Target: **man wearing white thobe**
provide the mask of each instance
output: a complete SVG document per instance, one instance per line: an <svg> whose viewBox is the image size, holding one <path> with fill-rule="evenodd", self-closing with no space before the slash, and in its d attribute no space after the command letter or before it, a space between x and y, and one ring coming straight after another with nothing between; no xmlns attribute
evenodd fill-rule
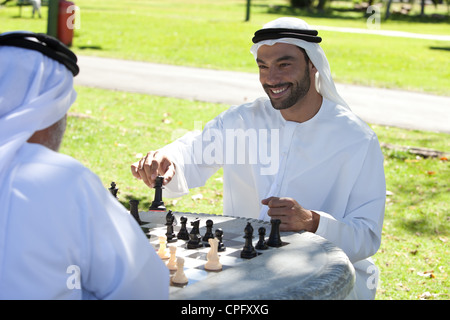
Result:
<svg viewBox="0 0 450 320"><path fill-rule="evenodd" d="M165 179L165 195L169 197L185 195L190 188L202 186L211 175L223 166L224 178L224 214L268 220L276 218L281 220L281 230L313 232L331 241L345 252L355 267L356 279L355 286L348 299L371 299L375 297L378 272L370 257L376 253L380 245L385 201L385 183L382 154L375 133L351 111L336 91L326 57L318 44L320 40L303 20L292 18L281 18L269 23L256 33L252 50L260 70L260 81L268 96L247 104L230 108L205 125L203 132L192 132L155 152L151 151L138 162L132 165L132 173L151 187L157 174L163 175Z"/></svg>
<svg viewBox="0 0 450 320"><path fill-rule="evenodd" d="M65 129L67 111L75 100L76 93L73 87L73 75L65 65L37 51L5 44L11 35L2 34L0 41L0 299L168 299L169 272L134 219L103 185L97 176L75 159L57 152ZM46 51L53 42L41 42L32 36L23 37L20 32L14 39L15 44L36 46ZM66 52L62 51L57 54L61 56Z"/></svg>

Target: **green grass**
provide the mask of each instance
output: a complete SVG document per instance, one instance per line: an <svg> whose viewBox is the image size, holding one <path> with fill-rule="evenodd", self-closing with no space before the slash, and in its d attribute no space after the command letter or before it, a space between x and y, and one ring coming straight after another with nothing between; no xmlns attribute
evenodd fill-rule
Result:
<svg viewBox="0 0 450 320"><path fill-rule="evenodd" d="M286 8L287 1L252 1L251 22L244 22L246 0L154 0L140 1L100 0L94 1L80 0L75 3L80 7L81 28L75 31L73 49L77 54L102 56L217 69L257 72L254 60L249 52L252 34L268 21L284 15L298 15L313 25L367 28L365 13L348 10L349 2L333 2L324 14ZM330 62L334 79L339 82L418 91L450 96L449 42L320 31L323 38L322 45ZM21 18L17 17L18 8L10 6L0 9L0 32L9 30L26 29L39 32L46 32L46 9L42 20L30 18L30 8L24 8ZM412 19L408 20L381 20L381 29L436 34L450 34L448 19L439 23ZM427 12L434 9L428 5ZM440 12L446 12L445 6Z"/></svg>
<svg viewBox="0 0 450 320"><path fill-rule="evenodd" d="M376 299L418 299L428 291L433 299L449 299L449 255L450 209L450 163L444 159L431 158L427 159L405 152L383 148L388 195L381 248L374 258L381 271L381 282ZM227 109L227 105L214 104L114 91L77 87L79 95L70 113L67 130L61 151L78 159L101 177L106 189L111 181L115 181L119 189L119 199L127 208L130 198L140 199L140 210L146 210L155 196L153 191L131 176L130 165L147 152L158 148L168 143L185 131L194 129L194 121L200 121L204 124L210 119ZM169 210L222 214L222 171L218 171L203 187L191 190L190 194L178 199L163 198ZM448 134L403 129L372 125L381 142L399 146L424 147L450 153L450 140Z"/></svg>

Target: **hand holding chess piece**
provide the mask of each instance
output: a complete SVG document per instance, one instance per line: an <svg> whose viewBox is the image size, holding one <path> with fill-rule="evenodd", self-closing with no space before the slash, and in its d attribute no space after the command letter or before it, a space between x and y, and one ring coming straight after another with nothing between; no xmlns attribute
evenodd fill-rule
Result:
<svg viewBox="0 0 450 320"><path fill-rule="evenodd" d="M175 173L175 165L170 158L159 151L149 151L146 156L142 157L139 161L132 164L131 167L131 171L134 177L138 179L143 181L149 188L154 188L156 183L156 179L158 175L163 175L162 185L164 185L171 181Z"/></svg>

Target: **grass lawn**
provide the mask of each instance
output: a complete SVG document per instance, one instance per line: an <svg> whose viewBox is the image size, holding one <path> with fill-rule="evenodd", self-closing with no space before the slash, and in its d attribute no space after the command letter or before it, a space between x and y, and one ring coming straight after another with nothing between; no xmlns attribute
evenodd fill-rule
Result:
<svg viewBox="0 0 450 320"><path fill-rule="evenodd" d="M344 27L367 28L365 12L349 11L350 2L334 2L325 15L287 8L287 0L272 1L252 0L251 21L244 22L246 0L136 0L132 1L110 0L80 0L75 2L80 8L80 29L75 30L73 49L78 54L103 56L209 68L257 72L253 59L249 52L253 33L265 23L280 16L295 15L303 18L312 25L320 25ZM322 45L329 59L334 79L339 82L412 90L450 96L450 69L448 56L449 42L322 31ZM0 8L0 32L11 30L26 29L38 32L46 32L47 26L46 20L47 12L43 9L43 19L31 19L31 8L27 7L23 9L22 17L18 17L19 8L12 6ZM450 34L448 19L438 23L429 23L429 20L419 21L412 19L408 20L394 19L381 21L381 29L434 34ZM433 13L436 9L429 5L426 12ZM446 13L446 6L440 6L438 12Z"/></svg>
<svg viewBox="0 0 450 320"><path fill-rule="evenodd" d="M381 282L376 299L449 299L449 253L450 209L450 163L444 158L423 158L404 151L383 148L388 195L381 248L374 258L381 271ZM130 198L140 199L140 210L147 210L154 196L154 191L149 189L141 182L131 177L130 166L148 151L163 146L187 130L194 130L194 120L204 123L228 107L223 105L88 88L78 87L79 96L70 113L67 131L61 152L77 158L99 175L107 188L110 182L115 181L119 189L119 199L127 208ZM166 206L173 211L197 212L222 214L222 171L218 171L202 188L193 189L189 195L176 199L164 199ZM401 146L418 146L450 152L450 141L448 134L407 130L381 126L372 126L382 143Z"/></svg>

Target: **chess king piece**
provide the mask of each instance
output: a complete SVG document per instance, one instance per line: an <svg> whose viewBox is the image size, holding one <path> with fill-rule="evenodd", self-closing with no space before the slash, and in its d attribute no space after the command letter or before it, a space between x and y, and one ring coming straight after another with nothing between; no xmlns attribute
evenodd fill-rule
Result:
<svg viewBox="0 0 450 320"><path fill-rule="evenodd" d="M175 246L169 246L170 256L169 260L167 264L167 266L170 271L175 271L177 270L177 266L176 261L177 263L176 253L177 247Z"/></svg>
<svg viewBox="0 0 450 320"><path fill-rule="evenodd" d="M186 227L187 221L188 220L186 216L182 216L180 219L181 225L181 227L177 235L177 238L183 240L188 240L190 239L189 234Z"/></svg>
<svg viewBox="0 0 450 320"><path fill-rule="evenodd" d="M172 242L176 242L178 238L176 236L173 230L174 225L175 221L175 217L170 209L166 216L166 221L167 233L166 231L167 242L171 243Z"/></svg>
<svg viewBox="0 0 450 320"><path fill-rule="evenodd" d="M185 274L184 271L184 258L180 257L178 257L176 262L177 266L177 270L171 279L171 282L176 285L185 285L188 283L188 279Z"/></svg>
<svg viewBox="0 0 450 320"><path fill-rule="evenodd" d="M202 241L206 243L205 246L208 247L209 247L209 240L210 238L214 238L214 234L212 232L213 224L213 220L209 219L206 222L206 231L204 236L202 239Z"/></svg>
<svg viewBox="0 0 450 320"><path fill-rule="evenodd" d="M267 250L268 248L268 246L265 241L265 236L266 230L264 227L260 227L258 230L259 237L259 241L257 243L255 247L255 249L260 250Z"/></svg>
<svg viewBox="0 0 450 320"><path fill-rule="evenodd" d="M253 258L257 256L257 253L252 243L253 235L253 228L250 223L251 222L247 222L247 225L244 230L245 234L244 236L245 240L245 243L242 251L240 256L245 259L249 259Z"/></svg>
<svg viewBox="0 0 450 320"><path fill-rule="evenodd" d="M162 176L157 176L155 181L155 185L154 187L155 191L154 200L151 205L149 209L151 211L164 211L167 209L166 208L163 201L162 200L163 178Z"/></svg>
<svg viewBox="0 0 450 320"><path fill-rule="evenodd" d="M267 240L267 245L271 247L280 247L282 246L282 242L280 236L280 228L281 220L277 219L271 219L271 230L268 241Z"/></svg>
<svg viewBox="0 0 450 320"><path fill-rule="evenodd" d="M196 249L202 247L203 245L201 241L201 236L199 232L199 224L200 220L198 218L191 222L191 226L193 227L189 235L190 239L187 244L187 249Z"/></svg>
<svg viewBox="0 0 450 320"><path fill-rule="evenodd" d="M208 240L210 247L211 248L207 254L207 261L204 267L206 269L204 270L213 271L221 271L222 269L222 265L219 261L218 248L219 241L215 238L209 238Z"/></svg>

